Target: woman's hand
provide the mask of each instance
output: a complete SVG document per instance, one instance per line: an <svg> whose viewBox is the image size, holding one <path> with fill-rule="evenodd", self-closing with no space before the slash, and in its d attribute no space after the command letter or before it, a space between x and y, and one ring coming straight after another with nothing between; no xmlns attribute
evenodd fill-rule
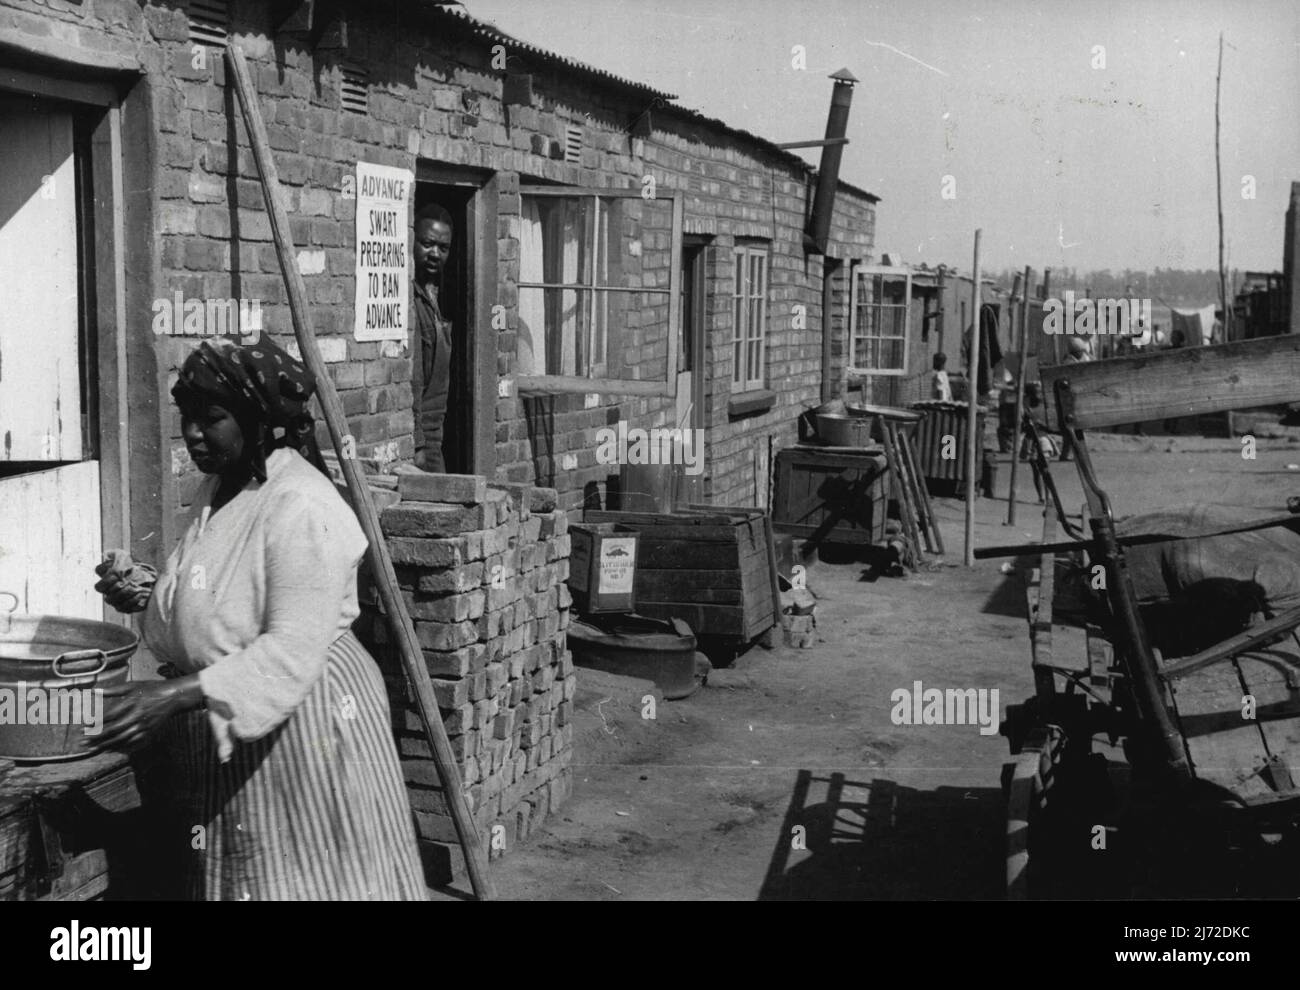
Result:
<svg viewBox="0 0 1300 990"><path fill-rule="evenodd" d="M103 595L108 604L121 613L140 612L147 606L156 577L152 568L134 562L126 550L114 549L106 552L104 559L94 570L101 579L94 586L95 590Z"/></svg>
<svg viewBox="0 0 1300 990"><path fill-rule="evenodd" d="M203 697L197 673L179 679L159 681L131 682L103 688L105 717L102 734L97 738L88 737L87 744L100 748L131 751L144 747L171 716L201 705Z"/></svg>

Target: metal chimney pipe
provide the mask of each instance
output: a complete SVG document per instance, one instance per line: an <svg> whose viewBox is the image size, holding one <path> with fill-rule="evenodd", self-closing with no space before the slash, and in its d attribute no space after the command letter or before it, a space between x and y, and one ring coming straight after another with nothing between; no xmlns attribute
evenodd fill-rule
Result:
<svg viewBox="0 0 1300 990"><path fill-rule="evenodd" d="M828 117L817 183L812 211L804 241L806 251L825 255L828 243L836 189L854 84L859 81L846 69L842 69L828 77L835 81Z"/></svg>

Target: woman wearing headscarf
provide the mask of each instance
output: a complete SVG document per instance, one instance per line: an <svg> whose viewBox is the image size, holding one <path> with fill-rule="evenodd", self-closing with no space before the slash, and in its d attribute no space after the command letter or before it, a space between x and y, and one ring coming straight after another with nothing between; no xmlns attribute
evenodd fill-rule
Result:
<svg viewBox="0 0 1300 990"><path fill-rule="evenodd" d="M381 673L349 628L359 613L355 576L367 542L353 514L324 472L307 406L316 381L303 365L265 338L251 346L204 342L185 360L172 394L181 413L184 439L194 464L207 475L192 508L193 519L148 595L120 555L104 562L98 590L123 611L146 607L142 631L169 679L131 683L111 692L104 731L96 744L130 750L158 737L186 779L187 844L193 848L192 893L199 898L228 900L421 899L427 897Z"/></svg>

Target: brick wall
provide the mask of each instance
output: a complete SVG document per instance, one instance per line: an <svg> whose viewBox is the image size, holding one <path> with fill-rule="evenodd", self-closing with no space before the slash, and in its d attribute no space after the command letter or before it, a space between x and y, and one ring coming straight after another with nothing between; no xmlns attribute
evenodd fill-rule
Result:
<svg viewBox="0 0 1300 990"><path fill-rule="evenodd" d="M802 232L811 194L806 166L764 143L674 107L652 109L649 137L631 137L629 124L653 102L646 94L512 53L510 66L534 72L534 97L529 107L502 104L503 73L492 66L491 44L448 17L390 0L348 4L348 58L368 71L369 110L365 116L342 109L340 50L309 50L303 34L272 34L269 4L232 0L232 32L249 60L287 200L295 246L310 266L305 277L311 314L360 455L381 464L412 454L409 359L404 344L353 341L354 202L341 193L358 160L415 169L417 162L474 167L494 174L499 198L497 300L507 311L507 327L497 334L499 375L513 376L518 327L520 180L635 189L650 175L660 191L684 194L686 231L710 237L707 265L705 494L723 504L750 503L764 483L754 451L793 440L797 412L818 400L821 377L821 258L803 251ZM157 218L153 271L137 273L154 284L156 297L255 298L261 303L263 329L284 344L293 340L288 306L247 135L216 49L198 59L181 0L0 0L0 22L34 38L53 33L74 49L117 51L141 62L151 94L157 149L126 148L129 181L150 184ZM495 479L555 486L563 509L605 498L612 469L595 462L595 431L622 419L647 428L674 419L672 401L604 396L591 408L581 395L495 398ZM742 416L730 413L732 248L737 237L765 240L771 248L766 385L776 396L771 408ZM193 339L158 338L160 431L171 456L163 472L166 528L173 528L200 480L186 456L165 390ZM874 239L874 199L842 187L836 200L830 254L869 260ZM581 163L556 159L569 125L583 128ZM792 312L805 306L805 329L794 329ZM150 333L142 319L131 332Z"/></svg>
<svg viewBox="0 0 1300 990"><path fill-rule="evenodd" d="M483 477L407 475L400 480L402 498L382 511L381 520L470 806L492 856L506 853L564 801L571 790L573 661L566 644L570 599L567 587L569 540L566 515L555 507L555 491L523 485L489 489ZM384 671L418 836L435 870L457 861L457 838L432 755L372 585L362 581L363 615L357 627Z"/></svg>

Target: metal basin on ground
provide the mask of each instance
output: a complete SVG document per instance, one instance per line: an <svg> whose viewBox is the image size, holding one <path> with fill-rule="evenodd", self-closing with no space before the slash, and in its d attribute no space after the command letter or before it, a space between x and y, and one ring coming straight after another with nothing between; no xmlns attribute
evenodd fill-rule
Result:
<svg viewBox="0 0 1300 990"><path fill-rule="evenodd" d="M619 675L651 680L662 690L665 698L672 700L687 697L699 687L701 682L697 677L696 640L687 625L679 619L664 620L632 614L597 615L571 621L567 639L576 665Z"/></svg>

